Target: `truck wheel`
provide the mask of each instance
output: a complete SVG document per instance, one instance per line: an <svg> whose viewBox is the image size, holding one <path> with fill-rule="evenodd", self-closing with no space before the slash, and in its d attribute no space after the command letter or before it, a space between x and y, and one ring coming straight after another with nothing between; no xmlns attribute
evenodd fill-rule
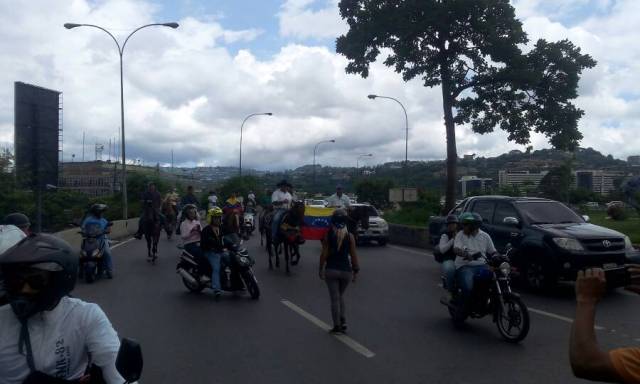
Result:
<svg viewBox="0 0 640 384"><path fill-rule="evenodd" d="M522 276L527 287L536 291L544 291L549 290L555 287L557 282L557 278L553 272L539 260L534 259L526 262Z"/></svg>

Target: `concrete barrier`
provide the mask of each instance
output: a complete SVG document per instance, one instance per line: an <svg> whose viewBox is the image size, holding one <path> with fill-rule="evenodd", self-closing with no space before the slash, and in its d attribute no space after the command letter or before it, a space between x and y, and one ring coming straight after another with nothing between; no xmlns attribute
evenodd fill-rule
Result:
<svg viewBox="0 0 640 384"><path fill-rule="evenodd" d="M133 218L128 220L124 220L114 221L111 230L110 239L119 239L132 236L137 231L139 218ZM74 228L54 233L54 235L59 237L66 241L75 249L80 249L82 237L79 233L80 229L78 226Z"/></svg>
<svg viewBox="0 0 640 384"><path fill-rule="evenodd" d="M428 229L425 227L409 226L389 223L389 242L393 244L402 245L426 249L430 249L431 246Z"/></svg>

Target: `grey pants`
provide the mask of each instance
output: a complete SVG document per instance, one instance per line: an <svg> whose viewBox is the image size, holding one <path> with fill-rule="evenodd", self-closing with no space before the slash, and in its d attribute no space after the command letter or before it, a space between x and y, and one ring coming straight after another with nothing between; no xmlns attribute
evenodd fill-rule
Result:
<svg viewBox="0 0 640 384"><path fill-rule="evenodd" d="M345 318L345 306L343 298L343 295L349 283L352 279L352 273L350 272L331 269L327 269L325 272L325 279L329 292L331 303L332 318L334 326L340 326Z"/></svg>

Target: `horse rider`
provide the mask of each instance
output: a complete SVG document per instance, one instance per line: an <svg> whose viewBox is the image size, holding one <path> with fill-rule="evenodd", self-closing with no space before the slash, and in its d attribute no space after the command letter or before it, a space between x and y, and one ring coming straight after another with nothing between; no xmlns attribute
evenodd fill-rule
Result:
<svg viewBox="0 0 640 384"><path fill-rule="evenodd" d="M90 227L96 226L103 232L97 239L100 243L100 245L103 250L104 273L108 279L113 279L113 265L109 239L108 239L107 235L110 231L111 224L103 216L104 212L107 210L108 206L104 204L93 204L90 209L81 226L83 232L88 232ZM81 274L84 268L80 268Z"/></svg>
<svg viewBox="0 0 640 384"><path fill-rule="evenodd" d="M291 193L290 194L289 189L293 188L292 185L285 180L281 180L276 186L279 187L272 194L271 200L273 204L276 209L281 208L286 209L290 208L291 203L293 200Z"/></svg>
<svg viewBox="0 0 640 384"><path fill-rule="evenodd" d="M158 214L159 217L162 218L160 211L162 203L162 197L158 191L157 191L155 183L149 182L147 186L147 190L142 194L142 204L143 210L149 200L153 208ZM141 214L138 225L138 229L134 237L137 239L141 239L143 235L143 224L144 216L145 215Z"/></svg>
<svg viewBox="0 0 640 384"><path fill-rule="evenodd" d="M328 198L328 206L331 207L336 208L349 209L351 204L349 198L343 193L343 189L342 185L336 185L336 193Z"/></svg>

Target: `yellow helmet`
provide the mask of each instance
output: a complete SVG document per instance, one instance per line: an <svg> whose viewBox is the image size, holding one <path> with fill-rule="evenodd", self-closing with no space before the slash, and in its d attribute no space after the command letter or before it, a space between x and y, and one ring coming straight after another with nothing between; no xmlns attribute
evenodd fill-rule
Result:
<svg viewBox="0 0 640 384"><path fill-rule="evenodd" d="M214 207L210 209L209 209L207 213L207 221L210 222L212 217L222 217L223 213L222 209L218 207Z"/></svg>

